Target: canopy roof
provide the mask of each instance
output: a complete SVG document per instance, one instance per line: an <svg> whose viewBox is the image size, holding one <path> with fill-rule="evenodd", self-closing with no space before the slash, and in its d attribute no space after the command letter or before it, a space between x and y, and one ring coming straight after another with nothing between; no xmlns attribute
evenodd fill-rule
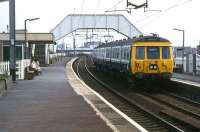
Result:
<svg viewBox="0 0 200 132"><path fill-rule="evenodd" d="M135 27L126 17L120 14L70 14L64 18L55 28L51 30L51 33L53 33L55 37L55 40L58 40L71 33L77 30L86 29L110 29L114 30L123 35L129 38L133 38L135 36L142 34L140 30Z"/></svg>
<svg viewBox="0 0 200 132"><path fill-rule="evenodd" d="M52 33L26 33L27 39L27 40L29 43L40 44L49 44L54 42L54 38ZM0 41L9 41L9 33L0 33ZM23 33L16 33L16 41L25 41L25 34Z"/></svg>

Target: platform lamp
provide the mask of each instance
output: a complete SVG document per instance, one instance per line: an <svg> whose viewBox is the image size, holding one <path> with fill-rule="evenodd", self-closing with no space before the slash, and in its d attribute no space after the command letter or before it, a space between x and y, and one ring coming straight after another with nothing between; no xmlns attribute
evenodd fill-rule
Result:
<svg viewBox="0 0 200 132"><path fill-rule="evenodd" d="M27 21L34 21L40 19L39 17L35 17L37 18L25 19L24 22L24 28L25 32L24 30L25 34L24 32L25 36L25 46L27 44L29 48L29 53L31 58L32 57L31 48L31 47L32 46L28 45L27 36ZM26 58L26 57L25 56L25 58Z"/></svg>
<svg viewBox="0 0 200 132"><path fill-rule="evenodd" d="M173 30L180 31L182 32L183 36L182 49L182 69L184 73L184 49L185 45L184 47L185 43L185 30L181 29L174 28Z"/></svg>

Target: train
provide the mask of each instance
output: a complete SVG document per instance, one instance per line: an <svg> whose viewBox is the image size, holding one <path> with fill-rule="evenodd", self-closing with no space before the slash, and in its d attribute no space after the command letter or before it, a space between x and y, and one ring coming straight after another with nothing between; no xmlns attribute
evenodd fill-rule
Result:
<svg viewBox="0 0 200 132"><path fill-rule="evenodd" d="M157 35L148 35L146 36L141 36L130 39L119 40L101 44L93 50L92 56L94 63L94 64L98 69L102 69L104 71L110 71L114 72L118 74L124 75L134 80L135 79L161 79L168 80L171 78L173 71L174 62L173 58L172 43L168 40Z"/></svg>

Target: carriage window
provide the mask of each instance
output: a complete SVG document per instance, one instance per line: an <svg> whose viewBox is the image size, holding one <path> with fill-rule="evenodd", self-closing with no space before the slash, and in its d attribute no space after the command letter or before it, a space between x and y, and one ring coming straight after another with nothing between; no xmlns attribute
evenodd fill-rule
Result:
<svg viewBox="0 0 200 132"><path fill-rule="evenodd" d="M144 59L144 47L137 47L136 50L136 58L139 59Z"/></svg>
<svg viewBox="0 0 200 132"><path fill-rule="evenodd" d="M159 47L148 47L147 50L147 55L148 59L159 59L160 57L159 51Z"/></svg>
<svg viewBox="0 0 200 132"><path fill-rule="evenodd" d="M116 54L115 48L112 48L112 57L110 58L115 58L115 54Z"/></svg>
<svg viewBox="0 0 200 132"><path fill-rule="evenodd" d="M109 58L110 57L109 52L110 52L108 48L106 50L106 58Z"/></svg>
<svg viewBox="0 0 200 132"><path fill-rule="evenodd" d="M128 47L128 59L130 59L130 47Z"/></svg>
<svg viewBox="0 0 200 132"><path fill-rule="evenodd" d="M116 48L116 57L118 60L119 56L119 48Z"/></svg>
<svg viewBox="0 0 200 132"><path fill-rule="evenodd" d="M110 58L114 58L115 54L115 50L116 49L112 48L112 57Z"/></svg>
<svg viewBox="0 0 200 132"><path fill-rule="evenodd" d="M123 53L123 59L126 59L126 48L124 46Z"/></svg>
<svg viewBox="0 0 200 132"><path fill-rule="evenodd" d="M169 59L170 58L170 54L169 47L162 47L162 58L165 59Z"/></svg>
<svg viewBox="0 0 200 132"><path fill-rule="evenodd" d="M126 47L126 60L128 60L128 54L129 50L128 52L128 47Z"/></svg>
<svg viewBox="0 0 200 132"><path fill-rule="evenodd" d="M127 48L125 47L124 55L124 59L127 60Z"/></svg>

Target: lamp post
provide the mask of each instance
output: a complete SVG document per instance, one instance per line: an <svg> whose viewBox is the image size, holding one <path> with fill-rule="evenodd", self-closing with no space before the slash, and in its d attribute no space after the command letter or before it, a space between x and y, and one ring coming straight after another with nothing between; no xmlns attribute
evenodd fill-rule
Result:
<svg viewBox="0 0 200 132"><path fill-rule="evenodd" d="M182 50L182 69L184 73L184 52L185 38L185 30L181 29L174 28L174 30L179 31L181 31L183 33L183 37Z"/></svg>
<svg viewBox="0 0 200 132"><path fill-rule="evenodd" d="M34 21L39 19L41 18L36 17L38 18L25 19L24 22L24 28L25 32L24 30L25 34L24 32L25 36L25 45L28 44L27 37L27 21ZM29 53L31 57L32 56L31 51L31 47L32 46L28 45L29 49ZM26 56L26 54L24 55ZM25 58L26 58L27 57L25 57Z"/></svg>

